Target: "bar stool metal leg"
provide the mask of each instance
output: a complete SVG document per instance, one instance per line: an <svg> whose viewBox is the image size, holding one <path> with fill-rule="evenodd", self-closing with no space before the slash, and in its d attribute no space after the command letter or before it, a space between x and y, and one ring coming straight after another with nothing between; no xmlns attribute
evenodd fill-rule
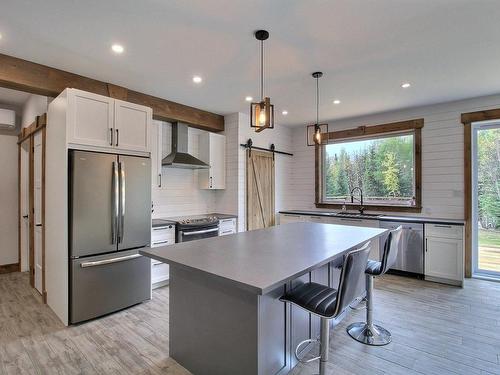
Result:
<svg viewBox="0 0 500 375"><path fill-rule="evenodd" d="M361 322L353 323L347 327L348 334L357 341L367 345L378 346L388 345L392 339L390 332L380 326L373 324L373 276L366 274L367 306L366 322Z"/></svg>
<svg viewBox="0 0 500 375"><path fill-rule="evenodd" d="M326 375L326 368L328 360L329 354L329 336L330 320L325 318L321 318L320 337L320 354L319 375Z"/></svg>

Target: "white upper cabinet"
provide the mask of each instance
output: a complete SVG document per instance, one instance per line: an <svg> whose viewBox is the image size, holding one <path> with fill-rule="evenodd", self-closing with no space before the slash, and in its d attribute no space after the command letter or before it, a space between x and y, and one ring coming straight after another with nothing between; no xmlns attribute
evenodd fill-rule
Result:
<svg viewBox="0 0 500 375"><path fill-rule="evenodd" d="M150 131L152 124L152 109L147 107L75 89L67 89L68 140L68 144L110 149L121 151L150 152Z"/></svg>
<svg viewBox="0 0 500 375"><path fill-rule="evenodd" d="M150 140L151 148L152 186L155 188L161 188L163 183L162 178L162 148L163 126L161 121L157 121L153 120L151 130L151 142Z"/></svg>
<svg viewBox="0 0 500 375"><path fill-rule="evenodd" d="M68 143L102 147L112 147L112 143L114 123L114 99L107 97L75 89L67 89L68 101Z"/></svg>
<svg viewBox="0 0 500 375"><path fill-rule="evenodd" d="M152 109L144 106L126 102L121 100L115 100L115 121L114 125L115 131L115 147L122 149L145 152L149 151L149 142L150 144L149 134L152 124Z"/></svg>
<svg viewBox="0 0 500 375"><path fill-rule="evenodd" d="M200 188L205 189L225 189L225 178L226 173L225 169L226 147L226 139L224 135L207 132L199 136L199 156L201 160L209 164L210 168L208 169L199 171L199 180Z"/></svg>

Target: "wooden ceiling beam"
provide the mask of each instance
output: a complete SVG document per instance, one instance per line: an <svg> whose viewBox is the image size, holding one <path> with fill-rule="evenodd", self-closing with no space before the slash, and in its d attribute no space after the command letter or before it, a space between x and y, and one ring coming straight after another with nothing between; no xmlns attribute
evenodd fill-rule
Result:
<svg viewBox="0 0 500 375"><path fill-rule="evenodd" d="M56 97L66 88L74 88L147 106L153 108L153 117L158 120L183 122L200 129L216 132L224 131L224 116L160 98L127 89L123 87L46 66L0 53L0 86L8 88L45 96Z"/></svg>

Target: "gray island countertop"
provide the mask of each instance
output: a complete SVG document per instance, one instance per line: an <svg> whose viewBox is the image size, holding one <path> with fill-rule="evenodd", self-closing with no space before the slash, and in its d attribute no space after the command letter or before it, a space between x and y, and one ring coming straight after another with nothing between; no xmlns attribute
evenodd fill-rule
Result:
<svg viewBox="0 0 500 375"><path fill-rule="evenodd" d="M293 279L327 263L339 255L359 246L360 242L365 242L384 234L385 229L312 223L294 223L270 228L182 243L150 249L140 250L141 254L171 265L197 272L207 273L222 278L238 287L259 294L264 294Z"/></svg>

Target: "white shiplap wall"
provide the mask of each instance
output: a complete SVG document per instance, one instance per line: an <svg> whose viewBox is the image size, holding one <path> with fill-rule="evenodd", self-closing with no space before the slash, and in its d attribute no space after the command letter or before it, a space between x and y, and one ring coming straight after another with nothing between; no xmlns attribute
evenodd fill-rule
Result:
<svg viewBox="0 0 500 375"><path fill-rule="evenodd" d="M200 189L198 183L198 171L189 169L171 168L163 167L162 172L162 188L153 187L152 194L152 199L154 203L154 207L153 218L194 215L202 214L213 212L215 201L215 195L213 191ZM163 121L162 144L162 158L171 153L171 124ZM189 127L188 136L188 149L191 154L197 157L198 153L199 136L203 131Z"/></svg>
<svg viewBox="0 0 500 375"><path fill-rule="evenodd" d="M423 209L421 215L438 218L464 219L464 173L463 148L464 137L463 126L459 120L462 113L500 107L500 95L489 96L429 106L419 107L384 113L330 122L330 129L339 130L357 127L363 125L373 125L418 118L424 118L424 127L422 133L422 189ZM314 148L305 146L305 127L293 128L292 135L292 149L294 153L290 185L291 190L284 205L286 209L316 209L314 205Z"/></svg>

